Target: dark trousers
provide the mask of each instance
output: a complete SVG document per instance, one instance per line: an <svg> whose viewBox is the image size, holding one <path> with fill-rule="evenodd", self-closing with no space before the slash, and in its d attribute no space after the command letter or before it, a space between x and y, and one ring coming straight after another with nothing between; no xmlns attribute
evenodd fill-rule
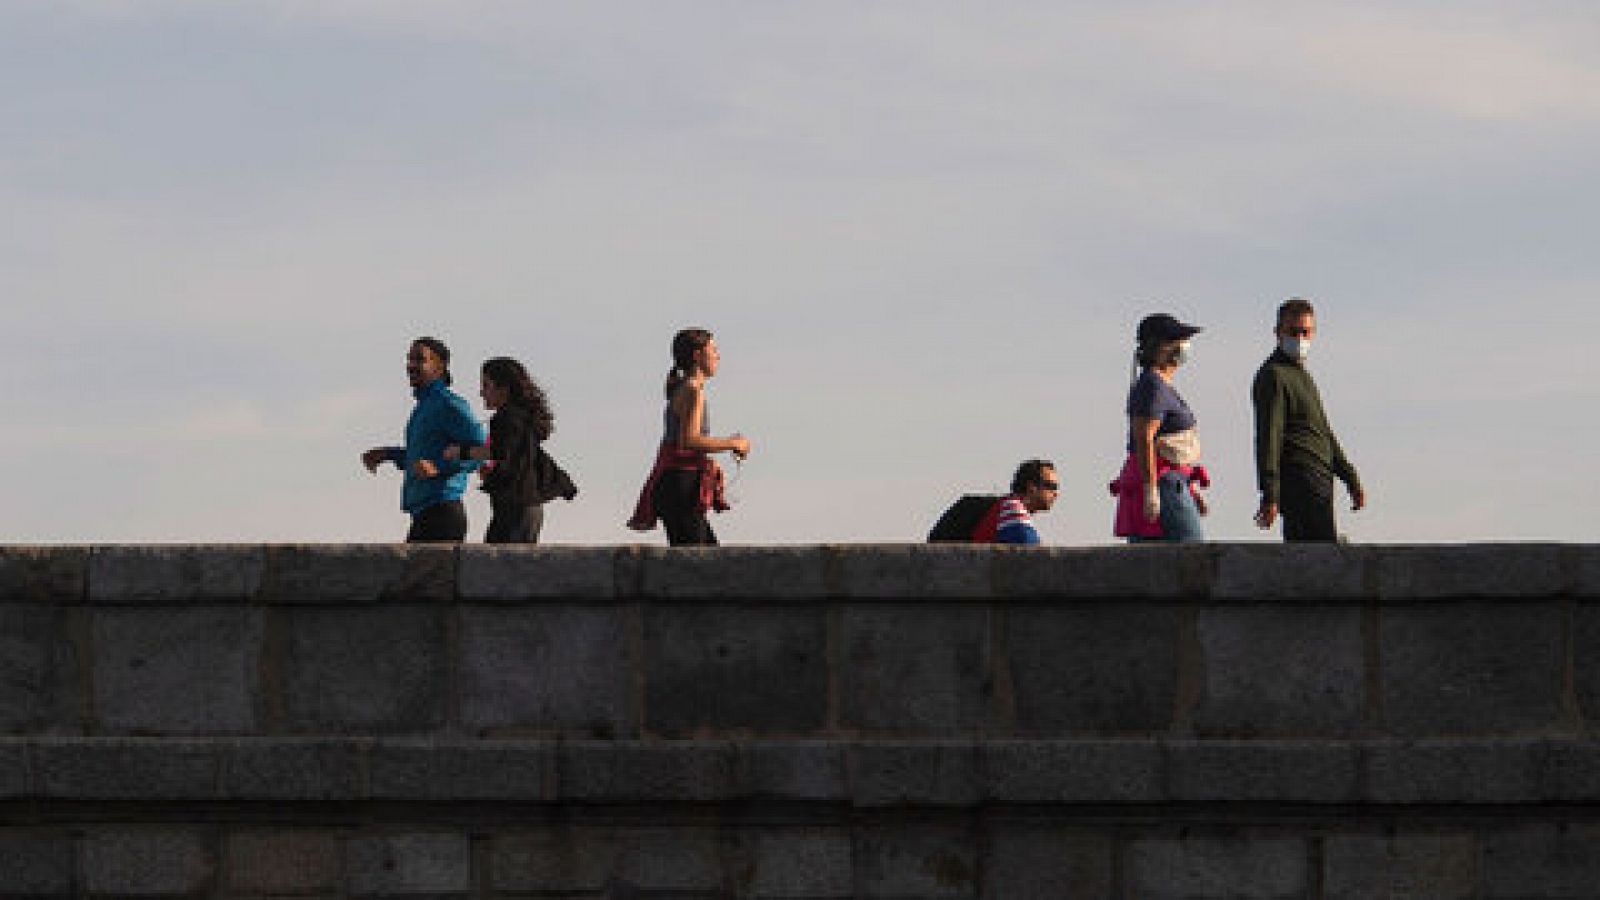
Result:
<svg viewBox="0 0 1600 900"><path fill-rule="evenodd" d="M504 503L491 499L491 517L485 536L485 543L493 544L508 543L537 543L542 526L544 514L542 505L524 505L519 502Z"/></svg>
<svg viewBox="0 0 1600 900"><path fill-rule="evenodd" d="M1279 509L1283 522L1283 537L1286 542L1317 541L1337 541L1337 529L1334 512L1334 489L1332 475L1285 468L1281 476Z"/></svg>
<svg viewBox="0 0 1600 900"><path fill-rule="evenodd" d="M433 504L412 514L412 523L406 538L406 543L424 543L435 542L458 543L463 541L469 528L463 502L457 499Z"/></svg>
<svg viewBox="0 0 1600 900"><path fill-rule="evenodd" d="M718 542L704 512L697 510L701 475L696 471L669 469L662 472L656 483L652 498L655 509L665 528L670 546L716 546Z"/></svg>

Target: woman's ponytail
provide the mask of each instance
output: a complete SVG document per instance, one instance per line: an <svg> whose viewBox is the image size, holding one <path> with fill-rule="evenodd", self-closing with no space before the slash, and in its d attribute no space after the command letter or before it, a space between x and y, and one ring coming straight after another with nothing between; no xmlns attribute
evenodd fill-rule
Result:
<svg viewBox="0 0 1600 900"><path fill-rule="evenodd" d="M686 328L678 332L674 337L671 348L674 365L669 371L664 390L669 401L676 391L688 378L695 366L695 355L713 339L712 332L702 328Z"/></svg>

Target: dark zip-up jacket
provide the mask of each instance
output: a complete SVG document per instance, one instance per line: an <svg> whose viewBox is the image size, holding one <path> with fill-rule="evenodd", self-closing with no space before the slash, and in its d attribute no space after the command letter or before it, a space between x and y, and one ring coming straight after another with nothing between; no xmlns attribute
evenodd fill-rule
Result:
<svg viewBox="0 0 1600 900"><path fill-rule="evenodd" d="M490 455L495 464L484 477L482 488L497 505L535 505L544 503L559 496L569 500L578 492L569 476L544 453L539 438L534 434L531 411L519 404L507 404L495 413L489 424Z"/></svg>
<svg viewBox="0 0 1600 900"><path fill-rule="evenodd" d="M1345 456L1329 424L1315 382L1303 365L1278 349L1261 366L1254 379L1252 393L1255 415L1256 458L1259 489L1264 501L1278 503L1281 476L1285 470L1295 469L1317 476L1338 476L1353 494L1361 489L1357 471Z"/></svg>

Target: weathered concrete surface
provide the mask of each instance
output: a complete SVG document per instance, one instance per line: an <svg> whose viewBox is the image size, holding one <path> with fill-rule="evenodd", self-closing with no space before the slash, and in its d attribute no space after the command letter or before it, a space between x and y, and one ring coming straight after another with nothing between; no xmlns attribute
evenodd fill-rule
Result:
<svg viewBox="0 0 1600 900"><path fill-rule="evenodd" d="M1600 868L1600 547L1549 545L1388 547L1247 545L1121 548L831 546L706 549L333 546L3 547L0 562L0 896L69 897L847 897L1595 897Z"/></svg>

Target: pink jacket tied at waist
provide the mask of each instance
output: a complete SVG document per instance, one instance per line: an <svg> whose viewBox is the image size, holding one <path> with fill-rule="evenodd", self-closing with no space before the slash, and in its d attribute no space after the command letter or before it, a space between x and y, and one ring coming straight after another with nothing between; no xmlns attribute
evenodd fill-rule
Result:
<svg viewBox="0 0 1600 900"><path fill-rule="evenodd" d="M1163 535L1159 520L1153 521L1146 520L1143 513L1143 483L1137 459L1130 452L1119 475L1109 486L1111 493L1117 497L1113 532L1115 536L1157 538ZM1156 454L1156 479L1170 471L1178 471L1189 484L1191 492L1211 486L1209 476L1203 465L1179 466Z"/></svg>

